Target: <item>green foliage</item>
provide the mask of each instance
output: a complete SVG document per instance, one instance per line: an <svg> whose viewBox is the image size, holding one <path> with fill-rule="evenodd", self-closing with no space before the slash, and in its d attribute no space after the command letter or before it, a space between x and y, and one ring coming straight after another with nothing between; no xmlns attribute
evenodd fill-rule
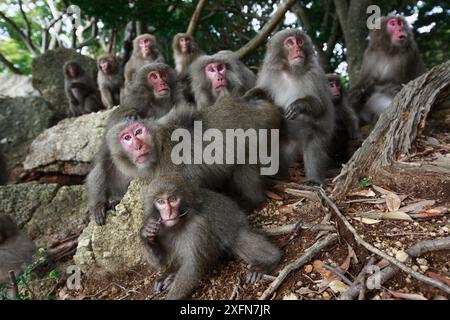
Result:
<svg viewBox="0 0 450 320"><path fill-rule="evenodd" d="M367 178L364 178L360 181L357 183L358 188L359 187L364 188L366 189L373 185L372 177L366 177Z"/></svg>

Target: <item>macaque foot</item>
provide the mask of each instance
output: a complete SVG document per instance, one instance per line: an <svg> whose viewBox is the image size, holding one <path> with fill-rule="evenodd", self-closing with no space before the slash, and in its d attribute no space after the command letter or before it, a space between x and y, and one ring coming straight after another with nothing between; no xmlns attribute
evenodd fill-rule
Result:
<svg viewBox="0 0 450 320"><path fill-rule="evenodd" d="M157 293L161 293L168 290L169 289L171 284L172 284L175 277L175 274L168 274L170 275L160 277L160 278L156 280L154 287L154 291Z"/></svg>
<svg viewBox="0 0 450 320"><path fill-rule="evenodd" d="M263 278L264 274L264 273L258 270L253 270L249 272L246 277L246 283L251 284L257 283L259 281Z"/></svg>
<svg viewBox="0 0 450 320"><path fill-rule="evenodd" d="M98 225L104 225L106 221L106 208L105 204L101 203L95 206L93 214L94 216L95 221L97 224Z"/></svg>

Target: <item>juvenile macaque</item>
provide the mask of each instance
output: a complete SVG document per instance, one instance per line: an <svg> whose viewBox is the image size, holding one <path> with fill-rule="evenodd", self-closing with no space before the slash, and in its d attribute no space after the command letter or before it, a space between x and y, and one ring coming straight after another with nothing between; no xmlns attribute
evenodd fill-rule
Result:
<svg viewBox="0 0 450 320"><path fill-rule="evenodd" d="M153 180L143 192L144 204L144 225L140 232L148 261L152 267L164 270L162 277L156 281L154 289L158 292L168 291L166 299L183 299L190 295L204 275L226 257L233 256L241 258L251 266L251 270L247 276L247 283L255 283L262 278L263 274L269 273L277 266L282 254L280 250L271 243L260 233L251 229L246 216L233 201L225 196L206 189L197 189L187 181L176 177L162 176Z"/></svg>
<svg viewBox="0 0 450 320"><path fill-rule="evenodd" d="M281 107L286 120L287 142L281 146L281 155L283 163L281 167L281 175L286 175L290 164L297 159L302 150L306 177L305 184L323 184L328 162L327 148L334 131L335 121L334 109L324 72L318 63L311 40L307 34L297 29L290 29L277 32L270 40L267 45L267 50L261 70L258 77L256 88L247 93L246 97L257 96L267 96L273 100L275 104Z"/></svg>
<svg viewBox="0 0 450 320"><path fill-rule="evenodd" d="M342 86L339 74L327 74L330 92L332 96L332 100L335 108L336 120L336 126L334 134L330 144L329 153L330 155L337 163L344 162L350 157L359 146L361 142L361 134L359 128L359 123L358 118L355 112L348 102L345 90Z"/></svg>
<svg viewBox="0 0 450 320"><path fill-rule="evenodd" d="M111 108L120 104L120 98L121 92L123 85L123 75L121 71L116 57L112 54L108 53L104 53L98 58L97 63L98 70L97 79L98 84L100 91L102 102L107 109Z"/></svg>
<svg viewBox="0 0 450 320"><path fill-rule="evenodd" d="M175 69L178 75L182 76L186 75L188 71L188 67L200 56L204 55L203 51L201 50L196 42L190 35L183 33L179 33L174 36L172 46L173 52L173 56L175 63Z"/></svg>
<svg viewBox="0 0 450 320"><path fill-rule="evenodd" d="M63 67L64 77L64 84L66 96L69 101L69 116L78 116L87 113L95 112L103 108L97 87L94 81L76 61L67 61Z"/></svg>
<svg viewBox="0 0 450 320"><path fill-rule="evenodd" d="M414 79L425 72L425 67L420 55L418 47L414 39L413 32L405 19L400 16L389 16L380 18L381 29L373 29L370 33L370 39L368 47L364 54L361 72L358 84L350 90L349 95L350 100L353 107L357 112L362 122L375 124L382 112L388 108L396 94L400 91L402 85Z"/></svg>
<svg viewBox="0 0 450 320"><path fill-rule="evenodd" d="M140 68L149 63L154 62L164 62L164 58L162 54L159 46L154 36L150 34L143 34L133 39L133 51L132 55L128 61L125 66L124 74L125 80L125 94L128 93L129 86L133 83L136 73Z"/></svg>
<svg viewBox="0 0 450 320"><path fill-rule="evenodd" d="M236 55L230 52L224 51L211 56L203 56L197 59L191 66L189 71L192 83L191 84L194 94L196 103L199 108L204 108L213 105L217 98L222 95L230 95L236 97L244 96L245 92L254 86L256 79L255 75L238 59Z"/></svg>
<svg viewBox="0 0 450 320"><path fill-rule="evenodd" d="M11 218L5 215L0 215L0 284L9 283L8 271L13 270L18 277L32 261L32 255L36 252L36 247L33 242L29 240L27 236L17 228L17 226Z"/></svg>

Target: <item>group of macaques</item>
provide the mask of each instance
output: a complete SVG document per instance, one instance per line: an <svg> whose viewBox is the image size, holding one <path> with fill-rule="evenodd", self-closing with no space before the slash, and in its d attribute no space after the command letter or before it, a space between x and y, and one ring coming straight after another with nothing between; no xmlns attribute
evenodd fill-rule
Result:
<svg viewBox="0 0 450 320"><path fill-rule="evenodd" d="M280 133L280 160L279 177L287 177L289 166L302 155L305 172L305 184L322 185L331 159L341 161L348 158L361 142L360 123L374 123L403 85L425 71L411 30L403 16L381 18L381 29L371 30L369 46L365 52L360 81L347 95L337 74L325 74L319 64L310 37L304 32L297 29L280 30L268 41L266 54L257 77L232 51L220 51L213 55L204 54L190 35L177 34L173 43L175 70L165 63L155 37L148 34L140 35L134 40L133 54L124 69L124 78L115 57L108 53L98 59L98 95L80 66L72 61L65 65L66 91L73 112L91 112L101 102L108 108L120 104L108 118L103 142L96 156L93 167L86 179L91 214L98 225L106 224L106 212L123 197L132 179L141 177L146 182L143 187L144 219L140 234L149 264L165 272L155 283L155 291L168 291L167 299L179 299L188 297L208 270L228 256L240 257L251 266L247 281L252 284L274 270L283 254L262 232L251 227L246 214L264 202L264 180L260 173L262 164L230 164L193 162L174 164L170 155L176 143L172 138L174 131L181 128L194 135L194 121L202 121L202 130L214 129L225 134L225 129L278 129ZM204 147L204 142L193 141L192 150Z"/></svg>

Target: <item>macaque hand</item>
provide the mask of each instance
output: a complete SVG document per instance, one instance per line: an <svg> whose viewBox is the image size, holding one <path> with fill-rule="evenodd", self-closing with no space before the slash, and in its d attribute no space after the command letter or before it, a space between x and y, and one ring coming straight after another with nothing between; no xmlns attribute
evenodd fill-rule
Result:
<svg viewBox="0 0 450 320"><path fill-rule="evenodd" d="M97 225L104 225L106 221L106 204L104 203L97 203L93 209L93 215Z"/></svg>
<svg viewBox="0 0 450 320"><path fill-rule="evenodd" d="M284 116L287 120L292 120L298 117L299 114L304 113L305 113L306 110L305 105L302 101L298 100L297 100L293 102L285 109Z"/></svg>
<svg viewBox="0 0 450 320"><path fill-rule="evenodd" d="M149 219L143 228L141 232L142 237L146 239L151 243L155 241L160 228L160 222L156 220L152 219Z"/></svg>
<svg viewBox="0 0 450 320"><path fill-rule="evenodd" d="M156 280L156 281L154 285L154 290L156 293L160 293L168 290L173 282L175 275L174 273L173 273L166 276L163 276Z"/></svg>

